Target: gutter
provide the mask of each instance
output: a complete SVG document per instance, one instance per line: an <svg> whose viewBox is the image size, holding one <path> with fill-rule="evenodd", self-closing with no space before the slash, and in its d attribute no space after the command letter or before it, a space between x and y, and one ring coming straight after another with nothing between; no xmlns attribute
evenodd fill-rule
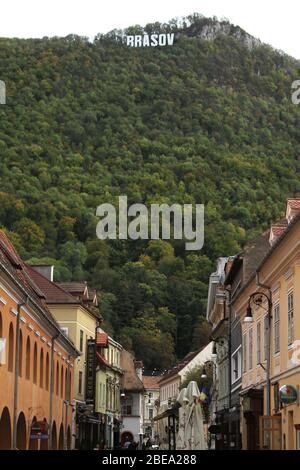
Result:
<svg viewBox="0 0 300 470"><path fill-rule="evenodd" d="M59 334L60 336L60 328L52 318L52 317L46 314L46 313L30 294L29 295L25 288L22 285L13 275L10 271L5 265L2 261L0 261L0 265L6 273L25 295L26 298L31 301L33 305L37 308L42 315L47 321L49 323L54 327ZM76 357L78 357L79 353L73 343L65 336L63 336L64 339L76 354ZM27 302L28 306L29 302Z"/></svg>

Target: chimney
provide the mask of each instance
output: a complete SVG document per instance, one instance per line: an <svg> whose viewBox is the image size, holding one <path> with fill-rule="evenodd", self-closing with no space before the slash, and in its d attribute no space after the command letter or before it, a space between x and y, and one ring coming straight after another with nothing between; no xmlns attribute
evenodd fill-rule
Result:
<svg viewBox="0 0 300 470"><path fill-rule="evenodd" d="M286 215L286 219L289 224L296 215L297 215L300 209L300 200L299 198L295 198L293 199L289 199L287 200Z"/></svg>
<svg viewBox="0 0 300 470"><path fill-rule="evenodd" d="M32 270L33 269L42 275L50 281L53 282L54 265L31 265Z"/></svg>
<svg viewBox="0 0 300 470"><path fill-rule="evenodd" d="M138 376L140 380L142 380L143 366L143 365L142 361L134 361L134 365L136 370L137 376Z"/></svg>

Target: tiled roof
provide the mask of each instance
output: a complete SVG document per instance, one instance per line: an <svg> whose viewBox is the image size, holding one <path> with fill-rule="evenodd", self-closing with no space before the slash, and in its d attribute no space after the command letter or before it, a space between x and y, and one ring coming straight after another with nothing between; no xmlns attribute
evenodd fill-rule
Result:
<svg viewBox="0 0 300 470"><path fill-rule="evenodd" d="M96 357L99 364L100 365L110 366L109 365L109 364L107 360L97 351L96 353Z"/></svg>
<svg viewBox="0 0 300 470"><path fill-rule="evenodd" d="M102 347L107 347L108 343L108 337L107 333L103 332L98 332L96 336L96 342L97 346Z"/></svg>
<svg viewBox="0 0 300 470"><path fill-rule="evenodd" d="M83 282L65 282L57 283L58 285L66 291L73 295L79 295L88 298L88 295L87 284L84 280Z"/></svg>
<svg viewBox="0 0 300 470"><path fill-rule="evenodd" d="M60 327L46 305L44 292L36 282L36 279L31 276L32 271L22 260L9 239L4 232L5 231L0 230L0 261L3 267L9 274L13 280L15 282L22 288L33 301L45 318L60 332ZM75 346L66 336L65 340L75 351Z"/></svg>
<svg viewBox="0 0 300 470"><path fill-rule="evenodd" d="M271 227L271 229L276 236L281 235L282 232L286 229L287 225L288 224L273 224Z"/></svg>
<svg viewBox="0 0 300 470"><path fill-rule="evenodd" d="M296 199L296 198L294 199L292 198L287 200L287 204L293 209L300 209L300 199Z"/></svg>
<svg viewBox="0 0 300 470"><path fill-rule="evenodd" d="M56 283L49 280L30 266L26 265L27 270L30 276L36 284L44 294L48 304L53 304L57 303L64 304L68 303L73 304L79 303L79 301Z"/></svg>
<svg viewBox="0 0 300 470"><path fill-rule="evenodd" d="M198 350L193 352L188 353L182 360L182 361L175 366L171 369L167 371L160 377L159 378L159 383L177 374L187 365L191 362L191 360L204 348L202 348Z"/></svg>
<svg viewBox="0 0 300 470"><path fill-rule="evenodd" d="M132 354L125 350L122 350L121 355L121 367L124 372L122 379L122 386L124 390L133 392L137 392L144 393L145 389L142 382L139 378L136 371Z"/></svg>
<svg viewBox="0 0 300 470"><path fill-rule="evenodd" d="M159 390L159 381L161 377L159 376L143 376L142 379L143 384L145 388L145 389L158 390Z"/></svg>

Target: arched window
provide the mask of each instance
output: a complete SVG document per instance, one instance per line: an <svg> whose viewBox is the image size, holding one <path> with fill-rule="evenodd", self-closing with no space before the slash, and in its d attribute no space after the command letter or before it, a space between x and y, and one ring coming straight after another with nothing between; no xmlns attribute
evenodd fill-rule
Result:
<svg viewBox="0 0 300 470"><path fill-rule="evenodd" d="M37 384L37 346L36 341L34 345L33 363L33 380L34 384Z"/></svg>
<svg viewBox="0 0 300 470"><path fill-rule="evenodd" d="M68 400L68 385L69 387L68 382L68 371L66 367L65 374L65 400Z"/></svg>
<svg viewBox="0 0 300 470"><path fill-rule="evenodd" d="M57 361L56 374L56 394L59 395L59 365Z"/></svg>
<svg viewBox="0 0 300 470"><path fill-rule="evenodd" d="M14 324L10 323L9 332L8 351L8 369L9 371L13 371L14 352L14 332L13 325Z"/></svg>
<svg viewBox="0 0 300 470"><path fill-rule="evenodd" d="M49 390L49 355L47 351L46 360L46 376L45 380L46 390Z"/></svg>
<svg viewBox="0 0 300 470"><path fill-rule="evenodd" d="M40 387L43 388L44 382L44 356L43 349L41 349L40 356Z"/></svg>
<svg viewBox="0 0 300 470"><path fill-rule="evenodd" d="M26 379L30 380L30 358L31 354L30 339L28 335L26 345L26 366L25 375Z"/></svg>
<svg viewBox="0 0 300 470"><path fill-rule="evenodd" d="M23 361L23 335L21 330L20 329L19 342L19 376L22 377Z"/></svg>
<svg viewBox="0 0 300 470"><path fill-rule="evenodd" d="M63 398L64 384L64 373L63 366L61 366L61 398Z"/></svg>

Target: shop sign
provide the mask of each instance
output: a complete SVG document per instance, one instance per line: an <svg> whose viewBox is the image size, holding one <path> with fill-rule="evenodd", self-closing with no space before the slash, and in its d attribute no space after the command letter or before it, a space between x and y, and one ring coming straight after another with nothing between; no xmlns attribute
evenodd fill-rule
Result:
<svg viewBox="0 0 300 470"><path fill-rule="evenodd" d="M286 405L291 404L297 402L298 397L298 393L295 387L294 387L290 385L282 385L284 386L280 387L279 392L280 401L284 404Z"/></svg>

